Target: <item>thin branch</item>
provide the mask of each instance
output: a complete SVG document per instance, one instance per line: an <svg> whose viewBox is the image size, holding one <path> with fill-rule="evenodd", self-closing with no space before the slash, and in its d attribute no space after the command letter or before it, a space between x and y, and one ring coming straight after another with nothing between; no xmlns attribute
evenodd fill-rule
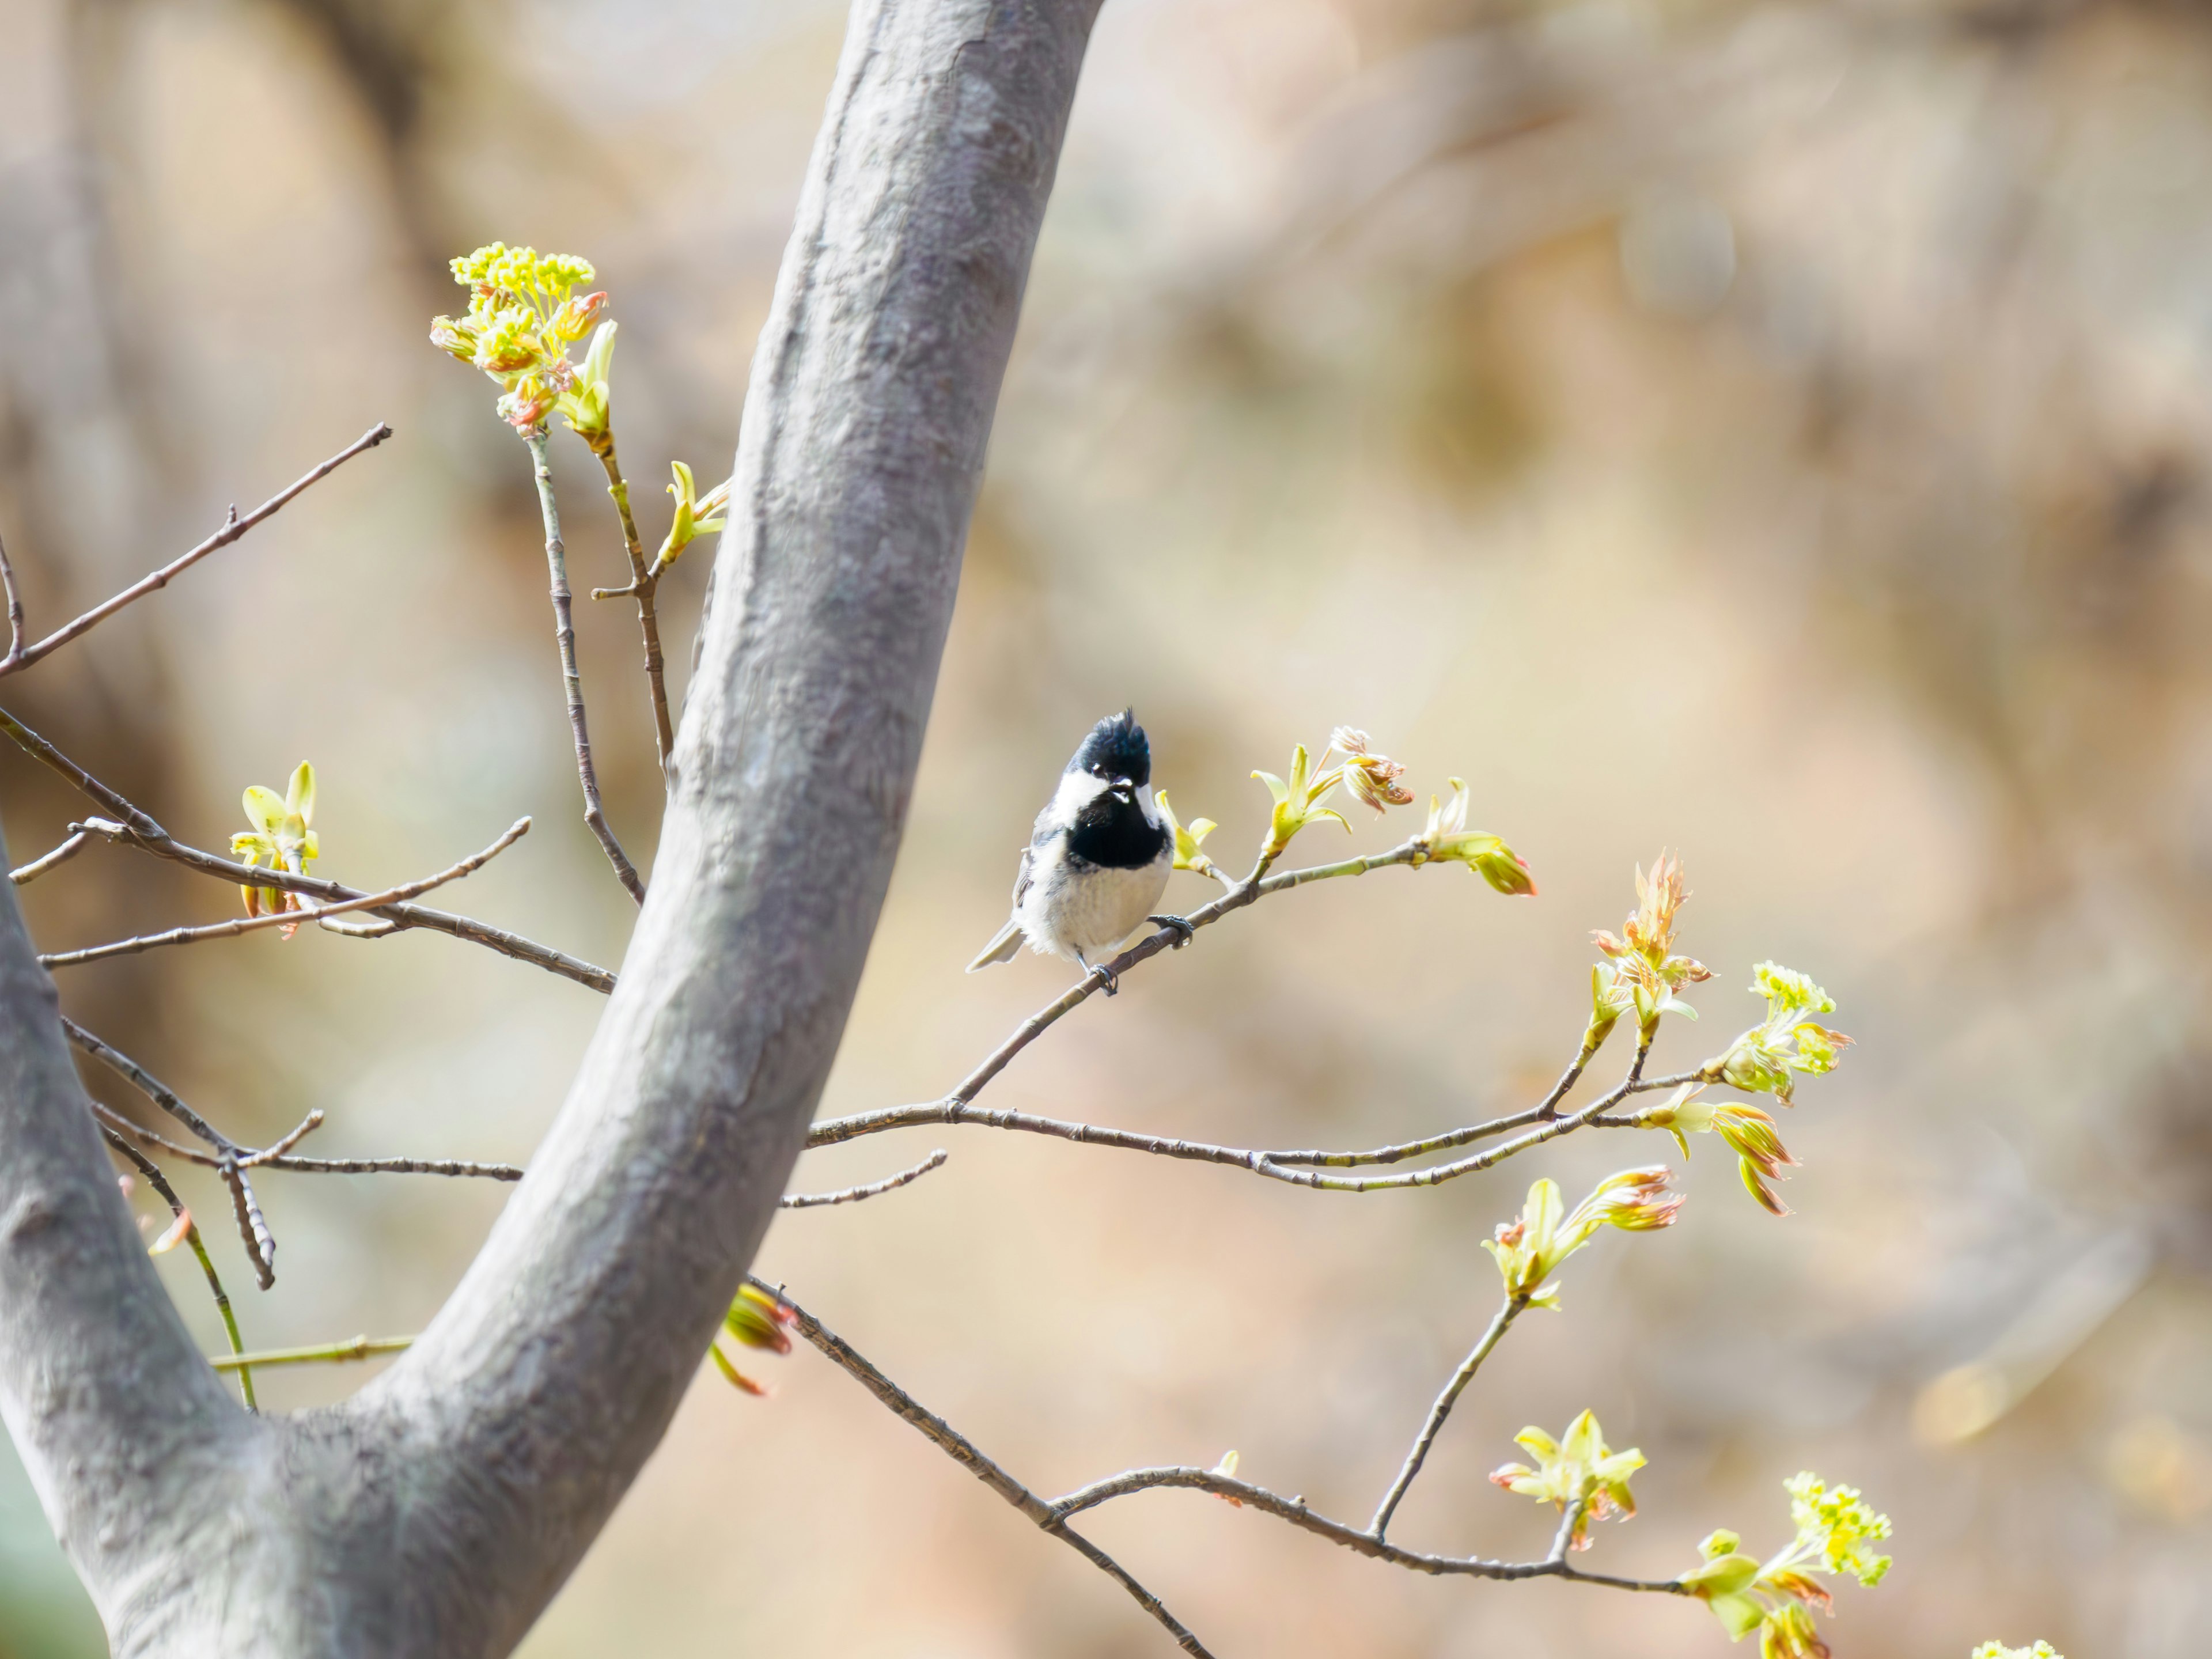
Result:
<svg viewBox="0 0 2212 1659"><path fill-rule="evenodd" d="M1566 1068L1543 1101L1528 1110L1420 1139L1360 1152L1291 1151L1270 1152L1267 1156L1273 1163L1335 1167L1378 1166L1455 1148L1555 1116L1558 1103L1571 1091L1601 1042L1587 1036L1576 1060Z"/></svg>
<svg viewBox="0 0 2212 1659"><path fill-rule="evenodd" d="M592 589L593 599L627 595L636 600L643 646L644 663L655 727L657 756L665 778L671 773L674 738L664 681L664 657L658 626L655 596L659 578L665 568L656 563L649 569L634 520L628 486L618 463L611 429L604 434L604 446L592 444L608 478L608 492L617 507L632 576L630 585L621 590Z"/></svg>
<svg viewBox="0 0 2212 1659"><path fill-rule="evenodd" d="M887 1128L927 1122L976 1122L1059 1135L1065 1138L1239 1166L1304 1185L1319 1182L1271 1166L1279 1164L1381 1164L1461 1145L1536 1121L1563 1095L1571 1078L1531 1114L1370 1154L1299 1152L1281 1156L1153 1137L1135 1136L1018 1114L969 1114L968 1106L1019 1053L1103 987L1103 980L1093 973L1029 1018L946 1097L939 1101L866 1113L813 1125L809 1135L810 1149ZM1320 880L1362 875L1376 869L1400 866L1419 867L1429 860L1427 843L1417 837L1387 851L1270 876L1264 856L1241 884L1222 876L1228 890L1183 919L1194 933L1265 896ZM1122 951L1108 967L1114 979L1189 938L1182 930L1163 927Z"/></svg>
<svg viewBox="0 0 2212 1659"><path fill-rule="evenodd" d="M251 1183L234 1158L225 1157L216 1170L231 1195L235 1219L261 1289L266 1291L273 1286L276 1243Z"/></svg>
<svg viewBox="0 0 2212 1659"><path fill-rule="evenodd" d="M283 1156L308 1133L319 1127L325 1121L325 1114L319 1108L313 1110L292 1130L266 1148L240 1159L240 1169L256 1167Z"/></svg>
<svg viewBox="0 0 2212 1659"><path fill-rule="evenodd" d="M941 1166L949 1158L949 1152L939 1148L921 1163L884 1179L831 1192L815 1194L787 1194L780 1201L780 1208L794 1210L842 1205L862 1200L899 1188Z"/></svg>
<svg viewBox="0 0 2212 1659"><path fill-rule="evenodd" d="M0 730L33 757L53 770L121 820L130 836L148 842L168 840L167 832L151 817L95 777L4 709L0 709Z"/></svg>
<svg viewBox="0 0 2212 1659"><path fill-rule="evenodd" d="M1419 867L1428 860L1427 845L1418 838L1386 851L1265 877L1258 884L1261 896L1287 890L1318 880L1360 876L1376 869L1402 866Z"/></svg>
<svg viewBox="0 0 2212 1659"><path fill-rule="evenodd" d="M1461 1395L1528 1302L1524 1297L1509 1295L1472 1351L1439 1394L1390 1488L1378 1506L1368 1531L1378 1540L1383 1538L1394 1513L1419 1473L1443 1424Z"/></svg>
<svg viewBox="0 0 2212 1659"><path fill-rule="evenodd" d="M1115 1579L1194 1659L1212 1659L1203 1644L1170 1613L1160 1601L1098 1547L1066 1528L1066 1516L1025 1486L942 1419L930 1411L802 1307L793 1302L784 1289L748 1274L748 1282L791 1309L798 1329L805 1340L873 1394L878 1401L964 1468L1045 1532L1065 1541Z"/></svg>
<svg viewBox="0 0 2212 1659"><path fill-rule="evenodd" d="M72 951L42 955L38 959L46 968L76 965L157 948L229 938L357 910L379 908L400 902L471 874L527 833L532 821L525 816L488 848L435 874L377 893L311 909L276 912L195 927L183 927Z"/></svg>
<svg viewBox="0 0 2212 1659"><path fill-rule="evenodd" d="M277 1146L238 1158L238 1168L266 1168L291 1172L315 1174L414 1174L465 1178L483 1178L511 1182L521 1180L526 1171L519 1165L453 1160L428 1160L398 1158L374 1159L331 1159L293 1158L278 1150L322 1121L319 1109ZM207 1168L221 1170L224 1158L170 1141L94 1099L93 1109L104 1125L131 1136L143 1145Z"/></svg>
<svg viewBox="0 0 2212 1659"><path fill-rule="evenodd" d="M243 1403L249 1412L258 1412L249 1362L242 1359L245 1351L233 1308L195 1223L187 1220L186 1238L207 1280L232 1352L234 1367L238 1373ZM112 1128L102 1125L104 1139L139 1171L179 1218L189 1218L189 1210L157 1165L133 1147Z"/></svg>
<svg viewBox="0 0 2212 1659"><path fill-rule="evenodd" d="M1531 1113L1440 1139L1449 1141L1485 1137L1507 1125L1538 1121L1528 1132L1470 1158L1391 1176L1334 1176L1283 1163L1269 1151L1231 1147L967 1104L957 1098L877 1110L817 1123L806 1143L810 1150L885 1130L921 1125L974 1126L1042 1134L1074 1142L1243 1169L1249 1173L1310 1189L1352 1194L1430 1187L1486 1170L1545 1142L1588 1126L1604 1110L1632 1094L1696 1079L1695 1073L1650 1080L1626 1079L1581 1113L1536 1121ZM1348 1163L1366 1158L1364 1154L1327 1154L1328 1160ZM1315 1153L1302 1153L1308 1164L1322 1161Z"/></svg>
<svg viewBox="0 0 2212 1659"><path fill-rule="evenodd" d="M236 1143L215 1127L137 1061L64 1016L59 1019L64 1034L72 1044L110 1067L164 1111L184 1124L194 1134L220 1153L237 1154L240 1150Z"/></svg>
<svg viewBox="0 0 2212 1659"><path fill-rule="evenodd" d="M324 878L245 866L176 841L149 815L94 776L5 710L0 708L0 731L121 820L110 827L88 818L82 827L234 884L276 889L335 902L363 898L362 890ZM542 968L605 994L613 990L617 976L605 969L480 921L408 902L388 906L380 915L399 928L441 932Z"/></svg>
<svg viewBox="0 0 2212 1659"><path fill-rule="evenodd" d="M1547 1560L1564 1564L1572 1546L1575 1535L1590 1504L1590 1497L1585 1496L1577 1499L1565 1508L1552 1547L1547 1557Z"/></svg>
<svg viewBox="0 0 2212 1659"><path fill-rule="evenodd" d="M1462 1146L1540 1121L1547 1114L1541 1106L1421 1139L1360 1151L1328 1151L1316 1149L1268 1152L1264 1156L1274 1164L1339 1168L1385 1165Z"/></svg>
<svg viewBox="0 0 2212 1659"><path fill-rule="evenodd" d="M0 659L0 678L28 666L143 596L164 587L173 578L210 554L234 541L351 458L377 446L392 433L388 425L381 423L241 519L233 507L221 528L198 546L99 605L30 647L21 647L19 630L8 657ZM9 581L11 626L21 620L13 601L13 581Z"/></svg>
<svg viewBox="0 0 2212 1659"><path fill-rule="evenodd" d="M276 1243L240 1160L242 1149L216 1128L135 1060L64 1016L59 1022L69 1041L125 1078L158 1106L179 1120L216 1152L212 1165L229 1193L242 1243L254 1267L258 1285L264 1291L273 1286Z"/></svg>
<svg viewBox="0 0 2212 1659"><path fill-rule="evenodd" d="M1537 1109L1538 1117L1554 1116L1559 1104L1574 1087L1591 1059L1610 1033L1610 1025L1601 1027L1594 1022L1586 1030L1583 1044L1576 1059L1565 1070Z"/></svg>
<svg viewBox="0 0 2212 1659"><path fill-rule="evenodd" d="M0 658L0 667L13 666L22 655L25 626L25 613L18 589L16 577L4 545L4 540L0 540L0 588L3 588L9 635L8 650L4 658Z"/></svg>
<svg viewBox="0 0 2212 1659"><path fill-rule="evenodd" d="M1583 1571L1560 1559L1516 1563L1440 1555L1407 1549L1309 1509L1302 1497L1287 1497L1214 1471L1184 1465L1134 1470L1089 1485L1055 1501L1050 1509L1062 1521L1113 1499L1142 1491L1165 1488L1199 1490L1236 1500L1239 1505L1269 1514L1369 1558L1423 1573L1510 1581L1551 1577L1631 1591L1686 1595L1689 1590L1677 1580L1638 1580Z"/></svg>
<svg viewBox="0 0 2212 1659"><path fill-rule="evenodd" d="M526 1170L513 1164L450 1160L426 1160L399 1158L373 1159L324 1159L274 1156L257 1167L301 1173L330 1174L412 1174L465 1178L482 1178L510 1182L521 1181Z"/></svg>
<svg viewBox="0 0 2212 1659"><path fill-rule="evenodd" d="M401 930L398 924L386 921L350 921L341 919L331 919L325 916L318 919L318 926L325 931L346 937L369 939L383 938Z"/></svg>
<svg viewBox="0 0 2212 1659"><path fill-rule="evenodd" d="M209 1169L220 1168L222 1160L217 1157L171 1140L139 1124L95 1097L88 1096L88 1103L103 1128L126 1134L143 1145Z"/></svg>
<svg viewBox="0 0 2212 1659"><path fill-rule="evenodd" d="M219 1371L246 1367L317 1363L339 1363L361 1360L376 1356L403 1352L416 1340L412 1337L372 1339L363 1335L337 1343L257 1352L253 1353L210 1358L210 1362Z"/></svg>
<svg viewBox="0 0 2212 1659"><path fill-rule="evenodd" d="M64 841L40 858L9 872L9 878L15 886L26 884L76 856L89 841L88 833L80 829L72 831Z"/></svg>
<svg viewBox="0 0 2212 1659"><path fill-rule="evenodd" d="M958 1085L947 1100L963 1105L974 1099L1018 1054L1066 1015L1103 988L1103 979L1095 973L1086 975L1052 1003L1033 1014ZM1165 950L1187 941L1192 933L1256 901L1266 889L1261 879L1267 865L1263 858L1243 882L1232 885L1220 896L1191 912L1183 919L1191 933L1164 927L1121 952L1106 968L1115 980Z"/></svg>
<svg viewBox="0 0 2212 1659"><path fill-rule="evenodd" d="M545 547L567 708L585 805L584 817L626 890L641 906L645 893L644 883L621 846L605 817L599 793L574 647L572 603L556 503L552 487L545 430L542 427L526 435L545 532Z"/></svg>

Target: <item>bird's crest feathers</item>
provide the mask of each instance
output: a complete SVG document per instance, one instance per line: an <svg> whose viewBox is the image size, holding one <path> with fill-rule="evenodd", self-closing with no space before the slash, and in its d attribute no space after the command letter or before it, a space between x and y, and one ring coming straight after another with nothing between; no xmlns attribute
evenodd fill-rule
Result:
<svg viewBox="0 0 2212 1659"><path fill-rule="evenodd" d="M1066 770L1069 772L1096 771L1102 775L1127 777L1140 789L1150 782L1150 747L1144 730L1134 720L1133 709L1126 708L1121 713L1099 720L1072 757Z"/></svg>

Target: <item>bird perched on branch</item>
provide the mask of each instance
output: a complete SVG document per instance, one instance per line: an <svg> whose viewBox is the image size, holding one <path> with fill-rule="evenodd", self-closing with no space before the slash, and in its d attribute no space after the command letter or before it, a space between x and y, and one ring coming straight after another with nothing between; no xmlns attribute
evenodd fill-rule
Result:
<svg viewBox="0 0 2212 1659"><path fill-rule="evenodd" d="M1098 721L1068 763L1054 793L1036 818L1030 842L1022 852L1009 921L969 966L969 972L1012 959L1025 939L1035 951L1069 958L1102 980L1109 996L1117 989L1115 976L1101 958L1146 921L1180 930L1185 943L1194 929L1182 917L1150 914L1164 892L1174 856L1174 836L1146 790L1152 770L1146 733L1127 709Z"/></svg>

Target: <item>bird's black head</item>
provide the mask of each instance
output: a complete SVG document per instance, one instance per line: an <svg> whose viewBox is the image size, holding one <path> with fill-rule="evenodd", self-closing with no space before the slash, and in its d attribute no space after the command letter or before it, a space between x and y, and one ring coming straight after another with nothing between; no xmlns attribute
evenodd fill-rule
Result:
<svg viewBox="0 0 2212 1659"><path fill-rule="evenodd" d="M1148 784L1150 776L1149 745L1144 729L1134 721L1133 710L1127 710L1098 721L1065 769L1069 772L1086 772L1107 781L1125 778L1139 789Z"/></svg>

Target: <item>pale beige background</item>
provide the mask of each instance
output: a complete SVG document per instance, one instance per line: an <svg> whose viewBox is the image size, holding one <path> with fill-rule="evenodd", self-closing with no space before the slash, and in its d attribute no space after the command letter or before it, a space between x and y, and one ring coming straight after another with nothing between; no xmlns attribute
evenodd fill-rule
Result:
<svg viewBox="0 0 2212 1659"><path fill-rule="evenodd" d="M1837 1652L1956 1659L1978 1638L2048 1636L2078 1659L2181 1659L2212 1617L2212 1167L2204 937L2212 910L2212 728L2207 728L2212 35L2199 12L2154 3L1480 4L1436 0L1108 0L1082 90L999 422L904 854L825 1111L931 1097L1063 982L1038 961L969 980L957 969L995 926L1027 818L1085 723L1133 702L1178 807L1244 854L1265 799L1245 774L1352 720L1522 849L1543 895L1508 902L1456 871L1390 872L1269 904L1085 1007L997 1085L996 1103L1248 1144L1371 1144L1522 1103L1574 1045L1594 927L1619 925L1635 862L1677 848L1696 888L1683 943L1720 971L1661 1062L1691 1064L1752 1016L1748 966L1772 955L1828 984L1859 1047L1787 1120L1794 1218L1759 1214L1706 1142L1671 1233L1606 1239L1568 1269L1565 1313L1528 1319L1463 1405L1400 1525L1408 1541L1509 1555L1541 1549L1547 1515L1484 1484L1516 1429L1589 1406L1650 1458L1635 1522L1602 1533L1598 1564L1670 1573L1716 1524L1778 1541L1784 1477L1805 1466L1863 1485L1899 1526L1890 1583L1840 1595ZM538 832L466 887L468 908L611 964L629 913L576 818L524 457L489 413L490 388L425 343L446 254L494 236L588 253L613 295L622 450L657 541L669 455L718 477L843 21L834 3L3 3L0 37L0 530L49 623L169 554L381 417L399 435L172 590L10 688L9 703L204 845L231 832L240 787L316 760L328 873L375 883L441 866L528 811ZM949 1168L878 1203L779 1220L761 1265L1028 1480L1056 1491L1130 1463L1215 1460L1358 1520L1496 1297L1483 1238L1540 1170L1576 1186L1668 1143L1614 1136L1429 1194L1319 1197L1218 1171L971 1131L876 1139L802 1164L801 1185L842 1185L949 1146ZM703 1378L609 1532L524 1649L533 1658L692 1650L956 1659L1166 1652L1128 1602L811 1355L763 1363L765 1403ZM262 938L74 972L68 1002L245 1137L325 1108L326 1150L526 1159L595 1018L590 993L450 941ZM1095 1532L1227 1656L1717 1655L1723 1638L1694 1606L1401 1576L1194 1495L1156 1494L1097 1516ZM419 1328L496 1212L498 1190L423 1181L269 1182L282 1277L265 1296L211 1227L255 1346ZM12 1463L0 1480L0 1655L97 1652L95 1630ZM25 895L42 940L224 915L228 894L97 851ZM649 855L654 778L629 621L585 615L586 670L617 827ZM2049 1377L1969 1444L1917 1443L1912 1402L1931 1378L1996 1347ZM584 451L555 440L581 580L613 580L617 552ZM28 857L80 806L0 756L9 850ZM194 1330L219 1340L189 1261L164 1265ZM672 579L680 642L708 571L703 544ZM280 1405L332 1397L356 1376L270 1378Z"/></svg>

